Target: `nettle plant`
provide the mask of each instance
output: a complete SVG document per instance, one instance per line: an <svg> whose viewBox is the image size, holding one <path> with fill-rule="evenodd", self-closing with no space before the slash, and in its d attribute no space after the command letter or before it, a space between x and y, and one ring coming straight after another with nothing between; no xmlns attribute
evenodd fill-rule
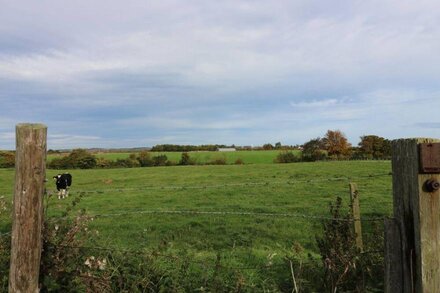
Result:
<svg viewBox="0 0 440 293"><path fill-rule="evenodd" d="M324 272L323 279L325 288L331 292L335 292L339 291L346 292L364 292L381 285L381 275L383 271L383 257L381 253L383 240L379 238L384 234L373 227L376 231L371 237L367 238L364 247L367 251L363 254L356 245L356 236L353 227L354 219L350 212L343 212L342 207L342 199L338 197L335 203L330 204L330 210L331 218L322 221L323 229L323 235L317 237L317 243L321 256L324 268Z"/></svg>
<svg viewBox="0 0 440 293"><path fill-rule="evenodd" d="M0 233L0 292L7 292L8 288L9 262L10 258L10 246L11 240L9 232L5 233ZM11 204L4 196L0 196L0 224L5 223L9 223L11 214ZM4 229L10 232L10 223L5 226L1 226L0 229Z"/></svg>
<svg viewBox="0 0 440 293"><path fill-rule="evenodd" d="M45 220L43 228L43 243L40 270L40 284L42 292L58 291L69 292L90 288L90 281L91 279L99 283L102 281L100 276L105 269L106 258L96 258L85 250L85 245L92 237L96 237L97 231L89 230L88 223L94 219L86 215L85 210L80 210L76 215L72 215L74 208L81 200L84 194L80 194L73 200L60 217L47 218L47 212L52 195L46 196L45 215ZM99 260L100 264L96 265Z"/></svg>

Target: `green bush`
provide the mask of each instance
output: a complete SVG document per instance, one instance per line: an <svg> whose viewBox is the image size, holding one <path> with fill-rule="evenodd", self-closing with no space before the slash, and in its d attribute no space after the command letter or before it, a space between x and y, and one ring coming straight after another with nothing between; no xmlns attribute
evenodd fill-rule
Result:
<svg viewBox="0 0 440 293"><path fill-rule="evenodd" d="M139 162L141 167L149 167L154 165L154 163L149 152L147 151L142 151L137 158L137 159Z"/></svg>
<svg viewBox="0 0 440 293"><path fill-rule="evenodd" d="M328 153L324 150L314 150L313 152L309 153L302 153L302 161L309 162L325 160L329 159L328 158Z"/></svg>
<svg viewBox="0 0 440 293"><path fill-rule="evenodd" d="M241 158L237 158L234 163L234 164L239 165L243 165L244 163L244 162Z"/></svg>
<svg viewBox="0 0 440 293"><path fill-rule="evenodd" d="M48 167L54 169L91 169L97 167L97 160L95 156L83 149L75 149L67 156L53 159L52 161L48 163Z"/></svg>
<svg viewBox="0 0 440 293"><path fill-rule="evenodd" d="M96 158L96 168L103 168L103 169L107 168L111 168L113 165L113 161L100 157Z"/></svg>
<svg viewBox="0 0 440 293"><path fill-rule="evenodd" d="M72 211L80 202L84 194L78 194L73 200L60 217L52 218L47 217L49 202L52 198L51 196L46 197L45 218L43 229L43 246L40 267L40 276L41 292L89 292L89 288L97 287L97 284L102 284L102 272L107 261L105 258L96 258L85 248L85 244L90 242L93 238L97 237L97 231L91 230L88 227L92 218L86 215L84 210L80 210L76 215L71 215ZM99 261L101 266L92 266Z"/></svg>
<svg viewBox="0 0 440 293"><path fill-rule="evenodd" d="M135 158L129 158L131 157L124 159L118 159L112 163L113 168L114 167L121 168L130 168L141 167L141 163Z"/></svg>
<svg viewBox="0 0 440 293"><path fill-rule="evenodd" d="M283 151L278 154L275 160L276 163L288 163L299 162L300 160L300 158L296 156L295 155L293 152L289 151Z"/></svg>
<svg viewBox="0 0 440 293"><path fill-rule="evenodd" d="M8 292L8 280L9 274L10 256L10 252L11 246L10 248L11 239L10 235L8 235L0 234L0 292Z"/></svg>
<svg viewBox="0 0 440 293"><path fill-rule="evenodd" d="M155 166L166 166L168 161L168 159L166 155L157 155L159 156L154 156L152 159L154 167Z"/></svg>
<svg viewBox="0 0 440 293"><path fill-rule="evenodd" d="M381 282L383 274L383 257L380 253L384 248L380 246L383 241L380 237L384 233L375 233L364 247L370 247L374 251L380 251L372 254L362 254L360 250L356 245L356 236L353 227L353 216L348 212L342 212L342 200L339 196L335 203L330 205L330 210L331 218L322 221L323 229L322 236L317 237L317 244L321 255L324 268L324 272L323 276L324 286L327 292L371 292L383 290L383 283Z"/></svg>
<svg viewBox="0 0 440 293"><path fill-rule="evenodd" d="M225 155L221 155L223 156L218 156L212 159L212 160L206 163L209 165L225 165L227 164L227 160Z"/></svg>
<svg viewBox="0 0 440 293"><path fill-rule="evenodd" d="M13 168L15 165L15 153L13 152L0 151L0 168Z"/></svg>
<svg viewBox="0 0 440 293"><path fill-rule="evenodd" d="M179 161L179 165L195 165L195 162L190 156L187 152L185 152L181 154L181 160Z"/></svg>
<svg viewBox="0 0 440 293"><path fill-rule="evenodd" d="M0 232L0 292L8 292L8 284L10 253L11 235L8 233L4 234ZM4 196L0 196L0 231L3 231L4 228L6 232L7 231L11 231L11 224L5 225L2 224L8 222L11 214L11 208L10 201L6 200Z"/></svg>

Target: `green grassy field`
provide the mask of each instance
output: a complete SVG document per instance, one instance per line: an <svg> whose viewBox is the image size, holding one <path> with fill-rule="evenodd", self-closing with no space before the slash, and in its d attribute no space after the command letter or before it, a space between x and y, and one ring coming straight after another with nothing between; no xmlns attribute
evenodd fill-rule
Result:
<svg viewBox="0 0 440 293"><path fill-rule="evenodd" d="M198 163L202 164L219 158L226 158L227 164L233 164L237 159L241 159L245 164L271 164L274 160L280 151L278 150L273 150L271 151L247 151L225 152L189 152L190 157L194 159ZM130 153L97 153L96 156L104 158L108 160L124 159L129 157ZM150 152L151 156L155 156L163 154L167 156L169 160L177 164L181 158L181 152ZM54 158L59 157L64 155L62 154L52 154L48 156L48 162ZM299 155L300 151L295 150L294 153Z"/></svg>
<svg viewBox="0 0 440 293"><path fill-rule="evenodd" d="M328 204L340 196L348 203L348 183L352 181L358 183L361 200L362 217L368 218L390 214L392 205L391 188L390 163L386 161L345 161L333 162L215 166L187 166L97 170L69 170L74 179L70 197L65 200L58 200L52 197L49 202L49 216L59 215L73 199L82 192L87 193L76 209L84 208L91 215L103 215L92 222L92 228L97 229L100 236L94 243L108 247L140 249L156 247L164 241L168 241L173 249L182 249L194 251L201 257L209 257L220 251L226 254L234 254L238 263L253 262L250 254L261 261L269 254L275 253L280 257L297 242L308 252L316 253L315 236L321 232L319 217L329 217ZM0 195L10 197L12 192L14 171L10 169L0 169ZM10 223L1 223L0 228L2 232L8 231ZM47 170L47 178L57 174L57 170ZM178 213L183 211L209 212L207 214ZM54 190L54 185L50 180L47 186L48 190ZM232 212L232 214L214 214L217 212ZM371 232L365 223L366 234Z"/></svg>

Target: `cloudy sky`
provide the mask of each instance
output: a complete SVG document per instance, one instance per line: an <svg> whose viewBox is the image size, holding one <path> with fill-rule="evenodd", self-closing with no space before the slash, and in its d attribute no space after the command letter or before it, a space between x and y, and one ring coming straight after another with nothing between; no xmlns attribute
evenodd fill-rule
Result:
<svg viewBox="0 0 440 293"><path fill-rule="evenodd" d="M437 0L305 1L252 1L163 0L159 1L129 0L60 1L56 0L26 1L0 0L0 148L15 149L15 124L23 122L39 122L48 125L48 148L99 147L136 147L167 143L186 144L220 143L246 145L281 142L285 144L299 144L318 136L323 136L328 129L341 129L353 144L357 144L361 135L374 134L389 138L412 137L440 137L440 5Z"/></svg>

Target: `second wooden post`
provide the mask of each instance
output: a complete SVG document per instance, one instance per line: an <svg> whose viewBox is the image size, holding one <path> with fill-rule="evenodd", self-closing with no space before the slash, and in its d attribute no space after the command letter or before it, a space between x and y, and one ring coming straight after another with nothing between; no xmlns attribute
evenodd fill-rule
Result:
<svg viewBox="0 0 440 293"><path fill-rule="evenodd" d="M350 198L352 210L352 213L354 221L354 229L356 236L356 245L362 253L363 249L362 228L361 217L360 208L359 197L359 193L357 189L357 185L355 183L351 183L349 184L350 192Z"/></svg>

